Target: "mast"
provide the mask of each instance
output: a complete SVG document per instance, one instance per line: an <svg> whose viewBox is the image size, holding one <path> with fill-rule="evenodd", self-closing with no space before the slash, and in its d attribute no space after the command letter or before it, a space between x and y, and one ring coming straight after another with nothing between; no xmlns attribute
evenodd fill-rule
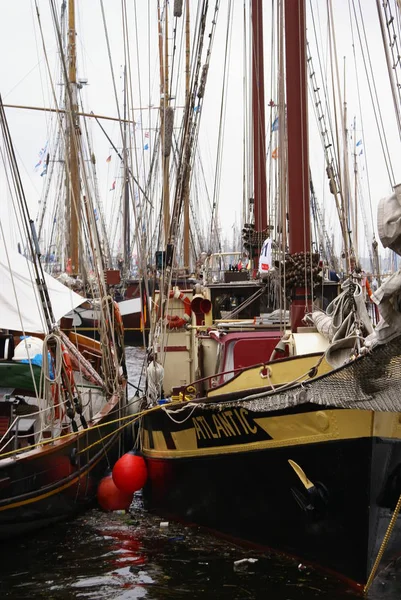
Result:
<svg viewBox="0 0 401 600"><path fill-rule="evenodd" d="M126 65L124 68L124 135L123 146L124 144L123 157L124 183L123 214L123 261L124 259L123 277L128 277L130 269L130 231L129 198L128 158L127 135L127 86Z"/></svg>
<svg viewBox="0 0 401 600"><path fill-rule="evenodd" d="M354 133L354 215L353 232L353 236L355 251L357 257L359 256L358 249L358 190L357 181L358 177L357 156L357 150L356 146L357 142L356 137L356 117L354 117L354 125L353 129Z"/></svg>
<svg viewBox="0 0 401 600"><path fill-rule="evenodd" d="M288 200L289 222L289 249L291 254L299 253L308 254L311 248L310 229L309 171L307 104L305 0L285 0L285 26L286 72L287 125L288 137ZM291 307L291 330L296 331L308 307L307 273L305 276L305 287L297 289Z"/></svg>
<svg viewBox="0 0 401 600"><path fill-rule="evenodd" d="M267 226L267 194L266 169L265 113L264 78L263 43L263 15L262 0L252 0L251 21L252 19L252 96L253 130L254 194L254 198L255 232L262 232L266 230Z"/></svg>
<svg viewBox="0 0 401 600"><path fill-rule="evenodd" d="M167 129L168 125L168 111L170 94L169 93L169 80L168 57L168 2L165 5L164 50L164 67L163 102L161 105L164 114L163 115L163 195L164 217L164 226L165 240L168 239L170 224L170 196L169 189L170 185L169 180L169 143Z"/></svg>
<svg viewBox="0 0 401 600"><path fill-rule="evenodd" d="M79 179L78 146L77 137L80 133L77 113L78 111L76 69L76 42L75 19L75 0L69 0L68 7L68 78L67 105L69 108L69 126L68 130L69 158L68 162L69 174L66 176L69 181L67 204L67 216L69 216L69 258L71 258L71 273L76 276L79 272L79 225L80 203L80 183Z"/></svg>
<svg viewBox="0 0 401 600"><path fill-rule="evenodd" d="M184 258L184 267L190 269L190 256L189 247L190 225L189 202L189 172L185 182L184 197L184 234L183 232L184 240L183 250ZM186 51L185 78L185 91L186 103L189 103L190 79L190 13L189 0L186 0L186 16L185 29Z"/></svg>

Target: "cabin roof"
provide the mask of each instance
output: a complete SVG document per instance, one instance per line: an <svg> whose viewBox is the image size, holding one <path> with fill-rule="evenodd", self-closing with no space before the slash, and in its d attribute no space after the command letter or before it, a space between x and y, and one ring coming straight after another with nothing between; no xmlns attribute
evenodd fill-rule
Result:
<svg viewBox="0 0 401 600"><path fill-rule="evenodd" d="M273 329L275 330L251 331L243 331L226 333L221 331L210 331L209 336L216 341L221 344L226 344L232 341L244 340L253 339L281 339L284 332L279 329Z"/></svg>

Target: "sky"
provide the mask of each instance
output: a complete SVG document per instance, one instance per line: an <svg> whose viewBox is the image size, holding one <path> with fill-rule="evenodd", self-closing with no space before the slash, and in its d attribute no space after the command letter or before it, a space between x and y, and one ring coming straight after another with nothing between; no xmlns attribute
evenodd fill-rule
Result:
<svg viewBox="0 0 401 600"><path fill-rule="evenodd" d="M223 150L219 185L216 189L223 235L231 236L234 224L240 225L242 211L244 170L244 153L243 124L244 119L243 90L248 76L243 67L243 0L221 0L205 96L202 109L199 145L209 194L213 199L217 145L219 130L226 35L230 6L232 11L232 32L228 42L230 49ZM8 4L0 23L0 48L5 59L0 62L0 88L4 103L43 107L54 106L40 35L34 0L19 0ZM392 191L384 164L369 100L369 91L363 81L363 71L358 43L355 47L358 65L355 69L349 22L349 0L332 0L336 24L340 78L343 86L345 65L346 97L348 109L348 127L356 115L358 140L362 140L363 153L358 158L363 185L369 184L372 208L366 198L367 223L371 226L371 212L375 216L378 199ZM150 154L143 151L146 131L151 131L156 122L157 110L145 108L159 105L159 76L157 60L157 32L154 18L156 2L140 0L127 2L130 37L131 76L135 108L145 107L144 112L134 111L134 120L141 121L138 158L139 169L144 173ZM78 78L89 81L82 91L86 112L117 117L117 109L111 77L100 0L77 1L77 18ZM40 150L49 139L51 119L48 113L9 108L7 114L29 204L34 216L46 182L36 167ZM399 136L392 116L394 112L388 86L375 0L363 0L362 4L369 43L390 152L398 169L395 176L401 181ZM108 141L92 118L89 124L97 161L100 193L110 219L118 200L112 183L120 177L120 165ZM124 82L122 77L124 61L121 0L103 0L120 109L122 103ZM310 121L310 159L319 200L326 214L329 232L338 235L333 201L327 189L323 156L312 115ZM308 37L317 65L318 57L326 64L328 49L326 41L326 2L322 0L307 0L308 20ZM46 51L57 95L60 89L57 48L48 0L38 0ZM269 2L265 2L265 44L266 104L275 92L269 88L271 63L269 51L272 26ZM116 145L120 143L118 123L102 121L107 133ZM206 223L210 204L203 190L200 202L199 223ZM177 49L173 73L184 72ZM317 47L314 41L312 13L321 38ZM198 2L191 0L191 18L195 21ZM175 101L179 107L183 77L182 73ZM0 179L0 193L6 194L5 182ZM181 34L177 29L176 45L180 48ZM0 216L6 212L5 204L1 203ZM178 124L180 111L178 107L175 120ZM148 21L148 8L152 11L152 19ZM10 232L15 244L18 236ZM360 87L358 96L356 73ZM112 162L105 162L110 154ZM206 31L210 31L210 19ZM60 0L55 5L60 8Z"/></svg>

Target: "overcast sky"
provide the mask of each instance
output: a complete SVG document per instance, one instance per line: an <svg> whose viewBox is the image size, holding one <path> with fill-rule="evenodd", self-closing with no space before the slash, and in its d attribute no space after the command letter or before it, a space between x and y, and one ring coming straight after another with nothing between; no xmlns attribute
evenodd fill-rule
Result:
<svg viewBox="0 0 401 600"><path fill-rule="evenodd" d="M1 93L5 104L54 106L39 33L34 0L19 0L8 4L0 21L0 46L3 59L0 63ZM239 223L242 207L243 171L243 1L233 0L233 19L225 135L220 193L220 218L226 233L230 232L235 221ZM369 108L369 93L363 81L363 70L358 47L356 47L363 109L363 122L360 115L347 0L333 0L333 8L337 24L337 40L341 74L343 79L343 56L346 56L348 125L357 117L358 138L363 139L364 154L359 158L363 179L369 179L374 212L378 199L391 191L375 129L373 113ZM112 116L117 115L99 0L86 0L77 3L78 77L88 79L84 97L87 112ZM142 106L159 103L159 77L157 61L156 1L129 1L129 24L132 42L130 50L135 99ZM207 179L212 194L220 110L222 78L229 0L221 0L219 15L201 123L200 147ZM7 109L9 123L32 212L36 215L36 202L41 196L45 178L34 170L40 149L48 139L50 118L46 113ZM397 170L396 177L401 178L399 141L393 117L393 108L388 86L375 0L362 0L365 22L376 73L376 80L381 96L381 104L386 122L388 140ZM112 153L110 145L96 124L91 123L101 194L106 205L110 205L113 195L110 191L113 181L119 174L119 165L114 156L110 164L105 159ZM118 92L122 101L122 70L124 59L121 18L121 4L119 0L103 0ZM310 152L316 187L329 218L329 227L334 228L335 215L332 198L327 192L322 151L318 143L311 117L311 139ZM57 48L48 0L39 0L39 5L47 52L52 71L56 74ZM325 0L308 1L308 38L314 48L311 6L318 29L325 35ZM271 77L269 51L271 29L270 2L265 2L266 46L265 69L268 83ZM115 144L119 143L119 125L106 121L104 125ZM323 61L327 60L327 43L323 39L319 49ZM195 21L197 1L191 0L192 17ZM148 112L142 116L144 130L148 128ZM153 11L148 31L148 6ZM175 72L180 68L177 49ZM0 181L0 192L5 193L4 181ZM266 103L270 100L270 90L266 94ZM55 77L55 83L59 86L59 78ZM181 38L177 35L177 48ZM363 160L367 155L368 165ZM371 209L367 206L368 217Z"/></svg>

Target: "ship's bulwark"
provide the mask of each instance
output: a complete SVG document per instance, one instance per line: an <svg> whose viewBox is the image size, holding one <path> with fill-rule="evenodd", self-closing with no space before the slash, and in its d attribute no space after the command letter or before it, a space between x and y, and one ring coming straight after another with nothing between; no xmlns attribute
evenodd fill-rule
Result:
<svg viewBox="0 0 401 600"><path fill-rule="evenodd" d="M264 547L273 548L329 569L357 583L366 582L382 542L401 491L401 440L397 437L391 438L372 436L375 413L368 411L316 411L316 407L303 406L301 414L264 414L234 411L229 416L217 408L209 411L206 419L201 411L179 413L182 424L173 423L164 413L154 413L145 418L143 431L144 451L148 464L149 478L143 495L149 510L207 527L227 535ZM391 557L401 552L401 523L399 518L388 545L383 564ZM305 476L304 480L288 462L293 461ZM398 420L398 414L387 415L379 419ZM286 418L280 437L279 421ZM354 435L346 440L346 432L354 429Z"/></svg>

